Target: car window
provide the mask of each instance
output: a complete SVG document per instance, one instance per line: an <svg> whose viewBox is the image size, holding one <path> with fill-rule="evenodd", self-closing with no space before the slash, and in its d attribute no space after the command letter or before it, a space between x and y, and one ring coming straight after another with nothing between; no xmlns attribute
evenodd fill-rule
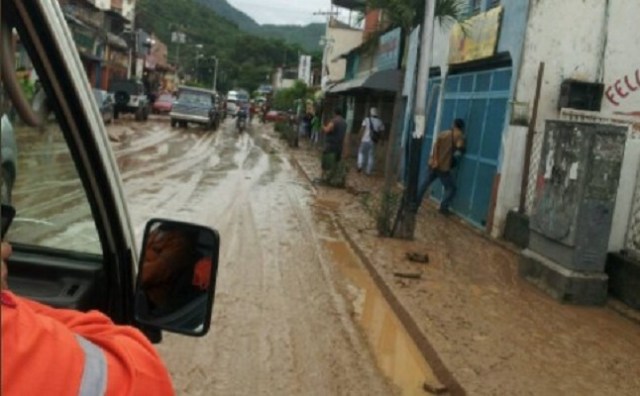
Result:
<svg viewBox="0 0 640 396"><path fill-rule="evenodd" d="M37 127L28 126L20 117L12 100L3 92L3 104L1 108L3 113L2 142L2 201L10 204L16 208L16 216L7 236L12 243L77 252L100 254L102 250L96 226L83 185L55 114L51 110L52 106L39 83L39 78L18 35L14 33L14 50L16 54L15 73L21 84L23 92L34 108L45 109L42 113L46 115L44 125Z"/></svg>
<svg viewBox="0 0 640 396"><path fill-rule="evenodd" d="M95 96L96 101L99 105L103 103L104 99L104 94L102 91L98 90L93 90L94 98Z"/></svg>
<svg viewBox="0 0 640 396"><path fill-rule="evenodd" d="M180 95L180 102L190 104L207 105L211 105L211 99L209 96L200 94L186 92L181 94Z"/></svg>

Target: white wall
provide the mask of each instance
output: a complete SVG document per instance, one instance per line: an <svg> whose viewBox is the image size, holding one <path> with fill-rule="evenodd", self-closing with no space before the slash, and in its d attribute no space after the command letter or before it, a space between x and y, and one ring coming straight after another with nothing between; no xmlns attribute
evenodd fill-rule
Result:
<svg viewBox="0 0 640 396"><path fill-rule="evenodd" d="M540 0L532 2L525 46L524 59L517 87L516 101L530 103L530 112L533 105L538 67L540 62L545 62L545 71L536 126L529 181L529 192L533 189L534 174L538 171L540 153L534 148L541 146L546 120L561 118L557 107L561 82L566 79L572 79L603 83L605 87L600 117L605 117L640 112L640 26L637 22L640 11L640 1L631 0L609 0L609 10L604 0ZM627 144L610 243L611 250L620 250L626 230L640 154L637 142L630 139ZM531 209L531 199L527 204Z"/></svg>
<svg viewBox="0 0 640 396"><path fill-rule="evenodd" d="M109 10L111 7L111 0L91 0L90 2L92 3L98 8L102 10Z"/></svg>
<svg viewBox="0 0 640 396"><path fill-rule="evenodd" d="M502 165L501 177L496 202L493 225L490 231L492 236L497 238L502 236L505 225L508 212L513 209L517 209L519 205L526 144L526 138L528 127L518 126L511 125L503 136L503 141L504 155Z"/></svg>
<svg viewBox="0 0 640 396"><path fill-rule="evenodd" d="M341 59L334 62L333 60L339 56L348 52L354 48L358 47L362 42L362 38L363 32L360 30L349 29L338 27L329 27L327 31L327 36L329 40L326 53L326 64L328 65L330 81L339 81L345 79L346 65L346 59Z"/></svg>
<svg viewBox="0 0 640 396"><path fill-rule="evenodd" d="M129 21L133 21L135 16L135 12L136 0L123 0L123 14Z"/></svg>
<svg viewBox="0 0 640 396"><path fill-rule="evenodd" d="M603 113L624 113L637 112L640 116L640 25L639 21L640 11L640 1L634 0L611 0L609 33L607 39L607 48L605 58L604 80L605 88L605 97L603 101ZM607 98L607 91L613 96L613 100L620 104L616 105ZM622 98L616 89L616 83L622 94L627 96ZM628 87L625 78L627 78L632 87ZM636 87L636 91L631 90Z"/></svg>

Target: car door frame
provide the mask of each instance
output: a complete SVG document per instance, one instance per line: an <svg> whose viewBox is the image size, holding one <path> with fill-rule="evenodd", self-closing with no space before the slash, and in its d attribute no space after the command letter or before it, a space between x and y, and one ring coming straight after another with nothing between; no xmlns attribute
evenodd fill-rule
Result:
<svg viewBox="0 0 640 396"><path fill-rule="evenodd" d="M134 324L133 305L133 295L137 257L134 235L130 222L118 169L98 107L93 97L72 36L58 2L26 2L19 0L3 0L2 18L7 17L6 11L10 10L22 26L21 33L25 34L23 43L32 56L34 66L49 97L54 98L51 102L86 193L102 247L104 268L107 281L106 313L117 323Z"/></svg>

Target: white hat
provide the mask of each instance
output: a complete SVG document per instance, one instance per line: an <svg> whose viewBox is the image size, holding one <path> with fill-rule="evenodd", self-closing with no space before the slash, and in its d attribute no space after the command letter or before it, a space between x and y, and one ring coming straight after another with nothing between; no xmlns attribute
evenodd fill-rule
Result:
<svg viewBox="0 0 640 396"><path fill-rule="evenodd" d="M377 108L373 107L371 108L370 109L370 115L376 117L378 116L378 113Z"/></svg>

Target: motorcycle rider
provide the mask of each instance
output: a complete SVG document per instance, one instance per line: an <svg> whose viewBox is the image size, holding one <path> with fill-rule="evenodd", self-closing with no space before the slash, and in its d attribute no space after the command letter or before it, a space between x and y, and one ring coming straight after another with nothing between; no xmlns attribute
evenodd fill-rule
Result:
<svg viewBox="0 0 640 396"><path fill-rule="evenodd" d="M247 124L247 120L249 116L250 109L249 107L249 103L245 101L241 102L239 102L239 106L237 114L236 125L237 129L241 132L245 129Z"/></svg>

